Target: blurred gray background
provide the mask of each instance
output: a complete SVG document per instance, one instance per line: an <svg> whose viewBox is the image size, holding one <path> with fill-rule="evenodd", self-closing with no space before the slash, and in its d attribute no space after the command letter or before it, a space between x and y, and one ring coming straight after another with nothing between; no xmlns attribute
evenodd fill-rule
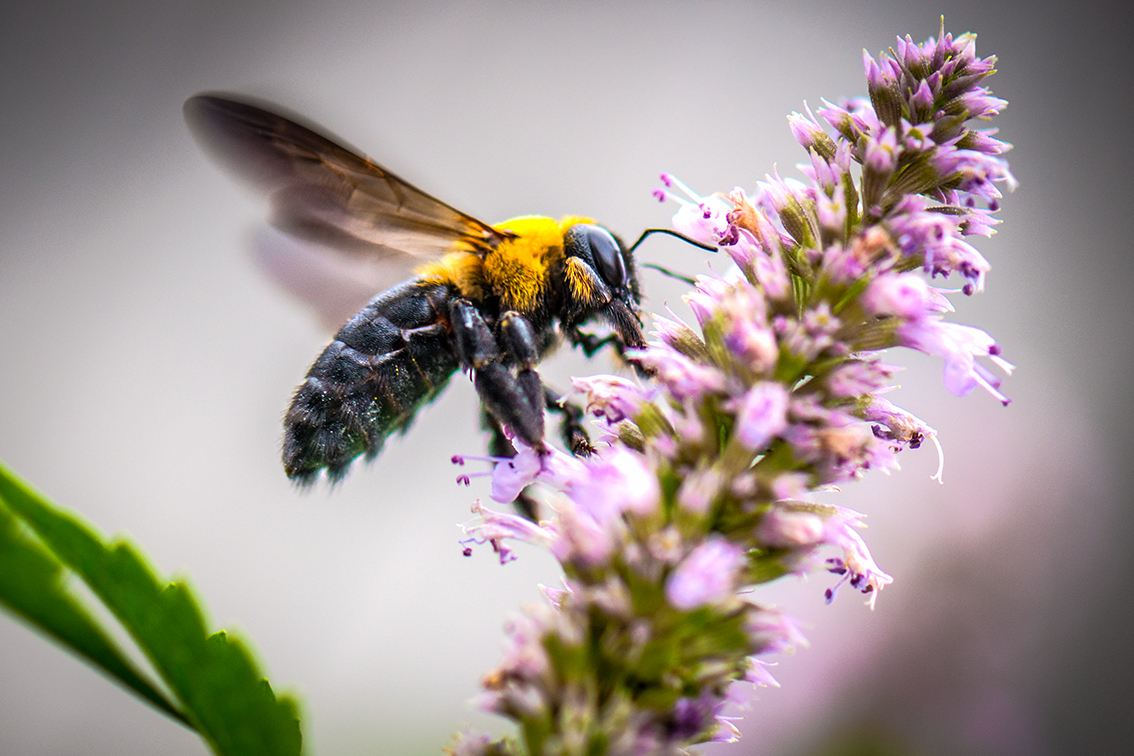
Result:
<svg viewBox="0 0 1134 756"><path fill-rule="evenodd" d="M849 592L825 607L822 579L783 581L762 594L802 620L813 643L774 669L784 687L758 692L741 725L745 740L718 753L1115 753L1129 738L1131 519L1129 508L1130 77L1124 12L1087 3L506 3L436 6L421 3L8 3L0 31L0 459L106 532L134 538L165 573L189 576L217 623L250 637L275 686L300 695L312 753L435 753L462 724L503 732L503 723L468 706L482 674L497 662L505 617L557 578L551 558L530 548L504 569L483 552L464 560L456 543L471 500L486 489L457 489L449 455L481 450L474 393L462 379L373 465L358 468L338 490L297 493L279 470L280 417L293 387L330 334L304 305L271 282L250 250L264 207L199 152L181 121L181 102L196 91L220 88L268 97L322 123L419 185L487 221L527 212L593 214L628 237L670 218L648 195L660 170L672 171L703 192L749 186L775 165L788 174L801 157L783 118L804 103L864 92L859 51L882 49L898 34L934 35L942 11L951 30L979 32L979 51L1001 55L994 90L1013 103L999 122L1022 188L1004 202L1002 234L980 247L995 267L985 295L962 302L957 319L992 331L1021 370L1006 386L1016 403L1005 411L987 396L949 397L933 360L910 358L898 401L939 428L947 456L944 488L928 480L936 462L930 449L907 457L902 474L852 485L837 500L870 514L869 544L896 580L872 614ZM7 616L0 618L0 754L200 754L200 742ZM704 268L703 255L660 240L644 256L693 273ZM564 353L544 370L552 382L607 368ZM680 287L647 272L650 307L679 306Z"/></svg>

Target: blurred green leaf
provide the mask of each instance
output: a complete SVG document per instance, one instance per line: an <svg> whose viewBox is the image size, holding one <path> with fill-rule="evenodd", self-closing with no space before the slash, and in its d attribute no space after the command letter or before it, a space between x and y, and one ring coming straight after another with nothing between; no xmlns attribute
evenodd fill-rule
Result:
<svg viewBox="0 0 1134 756"><path fill-rule="evenodd" d="M178 709L141 674L90 616L80 602L66 589L64 567L22 530L12 514L0 502L0 604L104 671L162 711L182 723L191 726Z"/></svg>
<svg viewBox="0 0 1134 756"><path fill-rule="evenodd" d="M80 576L132 636L180 704L185 716L217 754L288 756L301 753L301 740L296 703L289 697L277 697L243 642L222 632L208 635L201 609L185 583L160 581L134 548L121 540L107 544L75 516L59 510L0 464L0 502L40 539L57 560Z"/></svg>

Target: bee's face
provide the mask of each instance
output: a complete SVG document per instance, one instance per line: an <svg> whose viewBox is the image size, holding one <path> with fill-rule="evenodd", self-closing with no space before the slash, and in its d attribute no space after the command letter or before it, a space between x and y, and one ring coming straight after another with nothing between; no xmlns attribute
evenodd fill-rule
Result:
<svg viewBox="0 0 1134 756"><path fill-rule="evenodd" d="M598 280L598 292L590 306L584 308L580 314L586 316L598 315L609 322L627 346L640 346L644 343L638 311L638 288L632 256L609 231L600 226L592 224L577 224L569 229L565 235L564 241L566 256L579 258L593 270Z"/></svg>

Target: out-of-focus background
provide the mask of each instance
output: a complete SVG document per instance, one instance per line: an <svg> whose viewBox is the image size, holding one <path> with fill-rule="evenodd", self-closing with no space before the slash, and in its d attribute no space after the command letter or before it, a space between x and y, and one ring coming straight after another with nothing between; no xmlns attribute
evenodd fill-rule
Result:
<svg viewBox="0 0 1134 756"><path fill-rule="evenodd" d="M249 636L276 686L300 694L312 753L433 753L464 723L500 732L504 724L471 708L480 675L496 663L506 615L556 579L552 560L531 548L503 569L484 552L463 560L456 542L472 499L486 490L456 488L450 454L481 450L473 389L462 378L370 467L360 467L335 491L296 492L278 463L280 420L290 392L330 333L307 308L272 281L251 250L264 205L205 159L184 128L180 104L197 90L225 89L273 99L317 120L432 193L489 221L525 212L593 214L628 237L670 217L648 194L663 169L705 192L751 185L775 164L786 174L802 158L783 117L804 103L865 92L859 51L886 48L895 34L932 35L943 11L949 30L979 32L978 50L1001 55L993 89L1013 103L999 121L1022 188L1004 202L1002 233L980 247L995 267L986 294L963 302L956 319L991 330L1021 370L1006 386L1016 403L1006 411L988 396L950 397L933 360L910 358L898 401L937 427L946 449L945 487L928 480L937 463L931 448L906 457L903 473L850 486L838 500L870 514L869 543L896 580L871 613L849 592L825 607L823 579L782 581L763 594L802 620L813 644L775 668L783 688L757 692L741 726L745 739L714 754L1121 752L1130 735L1131 609L1130 423L1130 78L1122 13L1083 3L512 3L351 3L28 3L3 9L0 45L0 457L56 500L81 512L101 530L134 538L166 573L190 576L217 623ZM0 754L200 754L200 742L4 615L0 619ZM707 263L699 252L663 239L646 247L643 256L692 273ZM552 383L607 368L564 353L543 370ZM680 286L646 272L650 308L680 307Z"/></svg>

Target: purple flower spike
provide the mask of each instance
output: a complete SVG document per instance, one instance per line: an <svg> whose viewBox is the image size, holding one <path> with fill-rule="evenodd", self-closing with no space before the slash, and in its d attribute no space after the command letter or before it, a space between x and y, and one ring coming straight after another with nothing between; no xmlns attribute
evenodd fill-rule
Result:
<svg viewBox="0 0 1134 756"><path fill-rule="evenodd" d="M963 395L980 387L1007 404L998 375L1014 369L988 332L949 321L961 296L981 293L992 268L973 243L996 230L1003 191L1016 185L1004 156L1010 146L977 121L994 116L1006 105L987 88L996 58L977 56L974 37L942 32L921 44L903 36L888 53L862 56L868 96L790 114L787 128L806 152L799 179L773 172L748 190L699 194L668 173L654 196L675 203L674 230L728 254L715 256L729 271L697 276L683 299L692 315L656 318L650 343L627 353L637 375L574 378L587 418L602 434L584 457L554 450L551 433L539 452L513 439L516 455L504 458L453 457L456 466L478 459L492 465L489 472L459 471L463 483L491 474L493 498L510 501L529 485L537 484L542 522L475 506L480 521L465 528L464 552L487 542L503 564L514 559L514 541L543 544L563 568L563 589L542 589L546 599L509 626L504 662L485 678L482 705L519 723L522 742L508 745L475 740L487 749L539 752L600 743L611 753L681 753L701 743L736 739L735 718L725 715L741 681L775 687L762 657L806 644L790 619L755 602L763 583L781 575L826 570L825 600L853 589L872 607L893 578L880 567L861 536L864 515L825 502L837 487L873 472L893 473L899 458L933 444L940 462L933 478L941 482L944 459L936 429L891 401L897 368L882 361L881 351L905 347L942 359L947 390Z"/></svg>

